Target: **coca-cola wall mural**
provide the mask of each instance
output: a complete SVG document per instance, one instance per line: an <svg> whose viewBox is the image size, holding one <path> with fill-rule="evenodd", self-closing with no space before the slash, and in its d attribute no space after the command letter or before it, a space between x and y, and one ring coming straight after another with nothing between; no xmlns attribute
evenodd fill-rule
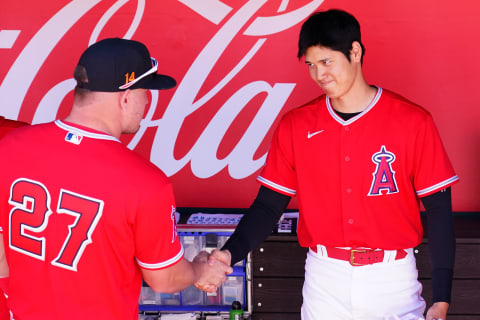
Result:
<svg viewBox="0 0 480 320"><path fill-rule="evenodd" d="M268 0L97 0L51 1L16 0L0 2L0 115L34 124L66 117L73 100L73 70L82 51L97 40L109 37L120 37L142 41L149 47L151 55L159 60L159 71L173 76L179 85L171 90L151 92L151 102L137 134L122 136L122 141L164 171L173 183L178 207L244 208L250 205L259 187L256 178L265 160L273 130L285 112L310 100L322 93L309 77L305 63L296 57L298 32L303 21L314 11L332 8L342 8L354 14L361 23L365 47L364 70L368 82L394 91L423 106L432 113L461 182L453 187L454 211L480 211L479 190L480 136L479 132L480 66L478 56L480 33L477 18L480 14L480 4L473 0L446 1ZM296 208L294 199L289 207Z"/></svg>

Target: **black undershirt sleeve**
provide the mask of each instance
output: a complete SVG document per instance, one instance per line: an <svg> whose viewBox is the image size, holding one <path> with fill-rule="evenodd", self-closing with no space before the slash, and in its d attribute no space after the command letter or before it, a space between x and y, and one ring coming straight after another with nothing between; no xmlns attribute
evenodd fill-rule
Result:
<svg viewBox="0 0 480 320"><path fill-rule="evenodd" d="M455 255L455 244L456 244L453 220L451 200L451 189L450 187L425 197L421 199L426 212L428 236L428 243L431 267L432 269L432 280L433 302L446 302L450 303Z"/></svg>
<svg viewBox="0 0 480 320"><path fill-rule="evenodd" d="M222 248L230 251L232 258L231 263L232 267L236 262L246 258L249 252L254 249L264 241L272 232L276 224L284 212L291 198L291 197L277 192L261 185L256 198L248 210L241 219L234 232L229 238Z"/></svg>

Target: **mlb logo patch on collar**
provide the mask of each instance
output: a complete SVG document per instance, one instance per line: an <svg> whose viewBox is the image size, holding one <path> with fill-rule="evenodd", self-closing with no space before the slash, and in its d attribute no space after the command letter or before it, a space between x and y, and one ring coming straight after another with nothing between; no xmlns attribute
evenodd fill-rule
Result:
<svg viewBox="0 0 480 320"><path fill-rule="evenodd" d="M65 141L78 145L80 144L83 138L83 136L78 134L74 132L69 132L66 134Z"/></svg>

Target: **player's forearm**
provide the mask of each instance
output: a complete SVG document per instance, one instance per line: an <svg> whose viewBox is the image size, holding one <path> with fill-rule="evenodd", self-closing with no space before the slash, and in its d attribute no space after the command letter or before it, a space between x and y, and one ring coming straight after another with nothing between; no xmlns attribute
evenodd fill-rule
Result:
<svg viewBox="0 0 480 320"><path fill-rule="evenodd" d="M432 272L432 300L435 304L435 302L443 302L450 303L451 299L451 294L453 279L453 269L433 269Z"/></svg>
<svg viewBox="0 0 480 320"><path fill-rule="evenodd" d="M165 293L173 293L181 291L189 286L199 279L199 274L195 270L192 263L184 259L182 259L174 265L164 269L158 270L151 270L141 269L144 280L154 291Z"/></svg>
<svg viewBox="0 0 480 320"><path fill-rule="evenodd" d="M426 317L426 320L443 320L447 319L447 313L449 306L449 304L445 302L436 302L428 309Z"/></svg>
<svg viewBox="0 0 480 320"><path fill-rule="evenodd" d="M443 191L438 192L422 199L426 212L427 216L428 238L430 258L432 269L432 280L433 302L450 302L453 277L453 271L455 256L455 238L451 202L451 190L448 188Z"/></svg>
<svg viewBox="0 0 480 320"><path fill-rule="evenodd" d="M202 275L203 270L202 265L205 265L205 262L190 262L184 259L188 264L181 270L176 270L176 272L172 274L171 278L169 282L170 283L169 288L170 292L178 292L190 286L194 283L200 280Z"/></svg>
<svg viewBox="0 0 480 320"><path fill-rule="evenodd" d="M222 248L229 250L231 257L231 263L232 265L246 257L249 252L263 242L271 233L274 227L287 207L290 197L279 193L262 186L254 202L239 223L235 231Z"/></svg>
<svg viewBox="0 0 480 320"><path fill-rule="evenodd" d="M9 267L6 258L4 247L3 238L3 236L0 232L0 278L4 278L9 276Z"/></svg>

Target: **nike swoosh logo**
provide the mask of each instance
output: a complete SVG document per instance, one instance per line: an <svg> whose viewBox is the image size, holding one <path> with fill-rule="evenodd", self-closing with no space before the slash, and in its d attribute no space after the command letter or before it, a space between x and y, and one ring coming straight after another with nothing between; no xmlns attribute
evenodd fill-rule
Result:
<svg viewBox="0 0 480 320"><path fill-rule="evenodd" d="M312 132L311 134L310 130L307 135L308 140L309 139L318 134L323 132L325 130L318 130L320 131Z"/></svg>

